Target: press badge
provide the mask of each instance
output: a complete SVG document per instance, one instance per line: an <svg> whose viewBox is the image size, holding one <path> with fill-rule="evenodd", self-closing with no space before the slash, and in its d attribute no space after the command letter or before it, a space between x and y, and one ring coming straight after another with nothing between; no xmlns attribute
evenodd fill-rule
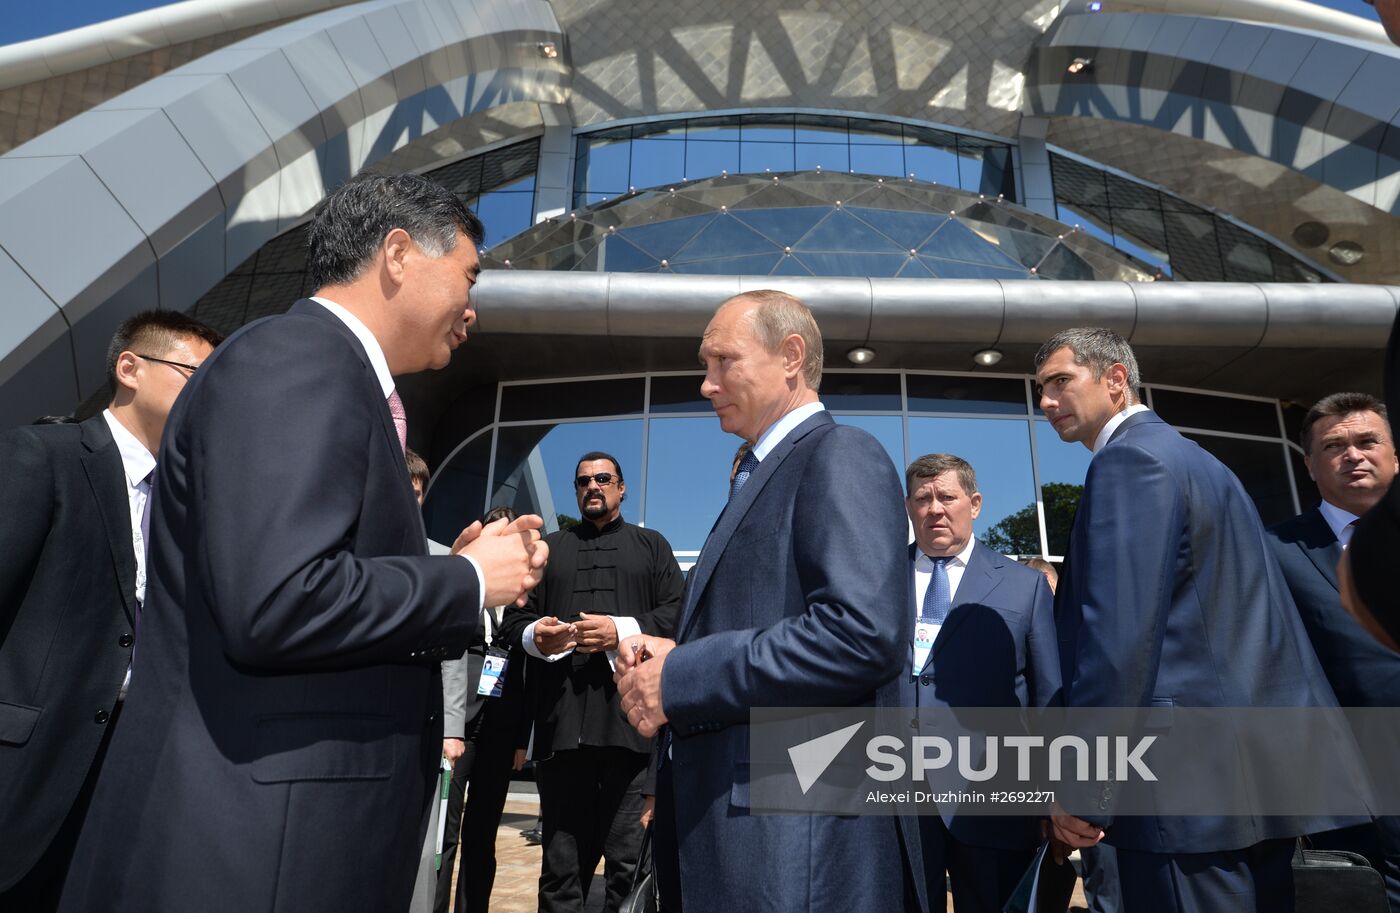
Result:
<svg viewBox="0 0 1400 913"><path fill-rule="evenodd" d="M484 660L477 690L478 695L489 697L500 697L503 692L505 674L508 662L508 656L494 653L488 653Z"/></svg>
<svg viewBox="0 0 1400 913"><path fill-rule="evenodd" d="M930 655L939 626L928 622L916 622L914 644L914 657L913 672L915 679L922 672Z"/></svg>

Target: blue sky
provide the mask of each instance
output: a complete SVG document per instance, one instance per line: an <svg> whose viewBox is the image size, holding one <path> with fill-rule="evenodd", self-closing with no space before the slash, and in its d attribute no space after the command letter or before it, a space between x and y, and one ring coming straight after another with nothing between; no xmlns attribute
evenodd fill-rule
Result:
<svg viewBox="0 0 1400 913"><path fill-rule="evenodd" d="M75 28L138 11L168 4L151 0L54 0L50 2L25 3L16 0L6 4L5 16L0 21L0 44L7 44ZM1374 9L1360 0L1314 0L1318 4L1376 20Z"/></svg>

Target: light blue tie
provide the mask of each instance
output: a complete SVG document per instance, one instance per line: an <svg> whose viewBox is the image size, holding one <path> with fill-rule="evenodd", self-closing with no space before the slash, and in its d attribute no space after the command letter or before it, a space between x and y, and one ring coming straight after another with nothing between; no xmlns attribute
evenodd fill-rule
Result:
<svg viewBox="0 0 1400 913"><path fill-rule="evenodd" d="M951 598L950 583L946 566L950 558L930 558L933 565L931 578L926 590L919 618L919 622L942 625L951 610Z"/></svg>
<svg viewBox="0 0 1400 913"><path fill-rule="evenodd" d="M752 473L759 466L759 460L750 450L742 459L731 483L729 498L731 500L737 495Z"/></svg>

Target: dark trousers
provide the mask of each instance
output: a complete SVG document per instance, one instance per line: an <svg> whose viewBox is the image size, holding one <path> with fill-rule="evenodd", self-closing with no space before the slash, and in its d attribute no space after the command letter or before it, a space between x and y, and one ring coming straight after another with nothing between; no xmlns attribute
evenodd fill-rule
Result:
<svg viewBox="0 0 1400 913"><path fill-rule="evenodd" d="M1013 850L974 846L955 839L938 815L927 815L919 817L920 831L930 909L937 912L946 909L945 885L950 883L956 913L1000 913L1034 857L1035 847Z"/></svg>
<svg viewBox="0 0 1400 913"><path fill-rule="evenodd" d="M1116 848L1123 909L1136 913L1159 911L1189 913L1294 913L1294 892L1291 862L1296 840L1287 838L1264 841L1242 850L1192 854L1159 854Z"/></svg>
<svg viewBox="0 0 1400 913"><path fill-rule="evenodd" d="M456 885L457 895L453 909L458 913L484 913L488 910L496 869L495 843L512 773L515 722L489 712L495 708L486 707L467 724L465 751L454 766L444 827L443 850L434 902L434 913L448 913L454 863L460 845L462 860Z"/></svg>
<svg viewBox="0 0 1400 913"><path fill-rule="evenodd" d="M1118 913L1122 908L1116 852L1112 846L1101 842L1097 845L1080 850L1079 873L1084 883L1084 892L1090 913Z"/></svg>
<svg viewBox="0 0 1400 913"><path fill-rule="evenodd" d="M639 820L644 804L641 790L649 756L623 748L583 746L577 749L560 751L536 765L543 823L543 856L538 908L541 913L578 913L583 907L599 859L605 859L606 912L616 911L631 887L643 834Z"/></svg>
<svg viewBox="0 0 1400 913"><path fill-rule="evenodd" d="M0 913L49 913L57 909L61 893L83 823L90 805L103 761L123 705L119 701L114 707L88 773L67 815L49 846L26 875L8 890L0 893Z"/></svg>

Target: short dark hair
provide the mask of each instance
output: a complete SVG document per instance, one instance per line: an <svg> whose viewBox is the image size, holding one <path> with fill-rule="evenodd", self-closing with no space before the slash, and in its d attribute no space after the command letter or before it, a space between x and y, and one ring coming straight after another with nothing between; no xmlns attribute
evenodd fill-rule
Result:
<svg viewBox="0 0 1400 913"><path fill-rule="evenodd" d="M125 351L157 357L164 357L178 341L186 339L201 339L216 348L223 340L222 334L199 321L181 312L170 310L147 310L131 316L121 323L110 342L107 354L106 377L111 391L116 392L116 366L121 353Z"/></svg>
<svg viewBox="0 0 1400 913"><path fill-rule="evenodd" d="M1338 392L1329 395L1316 402L1307 412L1302 422L1300 430L1300 443L1305 454L1311 455L1312 430L1316 422L1326 417L1344 416L1357 412L1374 412L1388 423L1388 416L1385 404L1377 398L1369 394L1358 392Z"/></svg>
<svg viewBox="0 0 1400 913"><path fill-rule="evenodd" d="M591 451L581 456L576 462L576 472L578 467L584 462L588 462L600 460L608 460L613 464L618 482L624 482L623 472L619 462L615 457L608 453L600 451Z"/></svg>
<svg viewBox="0 0 1400 913"><path fill-rule="evenodd" d="M1034 359L1034 366L1037 370L1056 352L1062 348L1069 348L1077 365L1090 367L1094 380L1100 380L1106 371L1115 363L1122 363L1127 370L1127 396L1129 402L1136 402L1138 389L1141 385L1139 369L1131 345L1120 335L1111 329L1100 327L1079 327L1067 329L1055 334L1041 346Z"/></svg>
<svg viewBox="0 0 1400 913"><path fill-rule="evenodd" d="M359 175L337 188L319 205L309 231L307 269L312 290L354 281L371 261L386 235L395 228L403 229L426 254L437 258L455 249L458 231L466 235L476 246L484 243L483 224L451 190L427 178L416 174L384 175L366 172Z"/></svg>
<svg viewBox="0 0 1400 913"><path fill-rule="evenodd" d="M509 522L513 522L517 517L516 511L511 507L507 505L498 505L486 513L482 519L483 526L501 519L505 519Z"/></svg>
<svg viewBox="0 0 1400 913"><path fill-rule="evenodd" d="M32 421L31 425L42 425L73 424L78 422L77 418L71 415L42 415L37 417Z"/></svg>
<svg viewBox="0 0 1400 913"><path fill-rule="evenodd" d="M408 471L411 478L419 483L425 492L427 488L430 477L429 467L423 457L410 448L405 448L405 457Z"/></svg>
<svg viewBox="0 0 1400 913"><path fill-rule="evenodd" d="M975 470L967 461L953 454L935 453L923 455L911 462L906 471L906 493L912 496L914 481L921 479L931 479L950 471L955 472L965 493L969 496L978 492Z"/></svg>

